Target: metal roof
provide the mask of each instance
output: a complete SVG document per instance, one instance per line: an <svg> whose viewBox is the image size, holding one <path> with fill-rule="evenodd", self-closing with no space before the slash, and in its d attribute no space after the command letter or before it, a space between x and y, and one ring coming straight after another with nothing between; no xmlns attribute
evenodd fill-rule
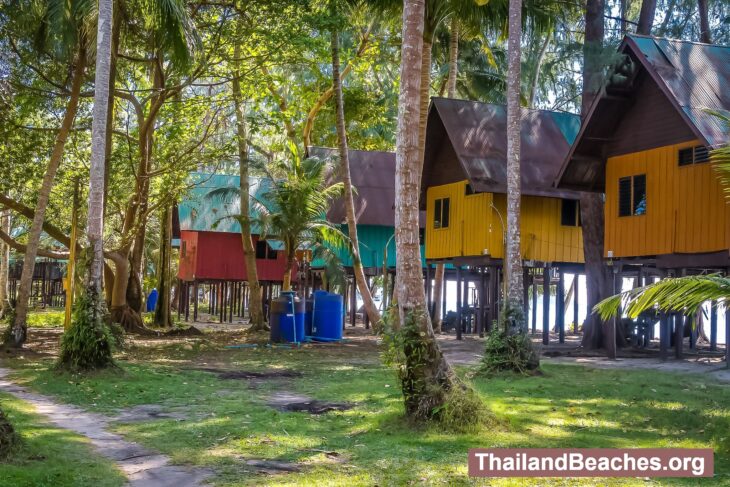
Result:
<svg viewBox="0 0 730 487"><path fill-rule="evenodd" d="M358 225L372 225L393 227L395 218L395 176L396 162L395 153L380 151L349 150L350 173L353 186L355 190L354 198L356 217ZM334 223L346 223L346 216L344 200L338 199L333 202L331 208L327 214L327 219ZM332 148L310 147L310 155L321 158L338 158L338 150ZM425 220L425 215L421 215L421 227ZM340 178L338 170L334 174L336 178Z"/></svg>
<svg viewBox="0 0 730 487"><path fill-rule="evenodd" d="M241 229L239 221L232 217L240 213L240 202L238 191L240 180L240 176L206 173L190 173L191 188L177 206L180 230L209 231L240 233ZM269 181L262 178L249 178L251 194L259 198L266 192L269 186ZM219 190L227 187L231 190L229 195L209 194L215 190ZM252 234L259 234L259 229L252 223Z"/></svg>
<svg viewBox="0 0 730 487"><path fill-rule="evenodd" d="M475 190L480 192L507 193L506 174L507 143L506 130L507 115L505 106L461 100L441 98L432 98L429 114L422 186L423 190L432 185L443 184L435 175L439 170L435 165L451 162L439 160L444 144L450 144L463 171L461 179L468 178ZM521 130L521 156L522 192L526 195L572 198L580 196L577 192L557 190L551 185L580 127L580 117L568 113L523 108Z"/></svg>
<svg viewBox="0 0 730 487"><path fill-rule="evenodd" d="M730 47L646 36L627 35L618 50L627 56L641 68L635 75L635 79L639 79L638 73L648 78L663 94L691 133L709 147L717 147L727 144L728 133L721 120L709 112L730 110ZM601 148L612 141L617 125L631 107L632 98L626 94L637 87L630 83L628 87L618 82L605 87L589 108L579 133L564 161L554 183L557 187L597 191L603 191L606 153Z"/></svg>

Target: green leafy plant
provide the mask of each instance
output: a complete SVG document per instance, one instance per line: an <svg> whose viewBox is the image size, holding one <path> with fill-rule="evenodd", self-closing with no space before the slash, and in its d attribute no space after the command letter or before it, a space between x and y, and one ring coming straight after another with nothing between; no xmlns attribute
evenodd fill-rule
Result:
<svg viewBox="0 0 730 487"><path fill-rule="evenodd" d="M13 448L18 442L18 437L12 425L2 409L0 407L0 460L8 458Z"/></svg>
<svg viewBox="0 0 730 487"><path fill-rule="evenodd" d="M535 351L528 335L523 333L510 334L503 328L498 326L489 334L486 341L485 352L480 369L482 373L491 374L504 371L511 371L526 374L539 368L539 362Z"/></svg>
<svg viewBox="0 0 730 487"><path fill-rule="evenodd" d="M118 326L115 334L109 324L107 309L104 302L93 288L88 288L76 302L74 308L71 327L62 335L60 354L57 366L59 368L73 370L90 370L114 366L113 355L114 350L122 345L119 337L123 335Z"/></svg>

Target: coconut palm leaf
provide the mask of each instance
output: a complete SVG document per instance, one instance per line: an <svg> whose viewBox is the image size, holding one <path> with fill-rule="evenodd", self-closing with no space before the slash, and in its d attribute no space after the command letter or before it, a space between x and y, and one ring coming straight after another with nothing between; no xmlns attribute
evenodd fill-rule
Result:
<svg viewBox="0 0 730 487"><path fill-rule="evenodd" d="M624 292L606 299L597 304L594 310L605 320L614 317L623 309L630 318L635 319L643 312L654 309L664 312L681 312L687 315L694 315L706 301L716 300L730 303L730 278L717 274L706 275L681 277L664 279L656 283Z"/></svg>

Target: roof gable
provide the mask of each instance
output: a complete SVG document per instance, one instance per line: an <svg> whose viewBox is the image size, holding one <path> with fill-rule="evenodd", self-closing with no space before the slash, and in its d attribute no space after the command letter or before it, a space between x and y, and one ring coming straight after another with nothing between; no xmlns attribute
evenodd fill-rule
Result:
<svg viewBox="0 0 730 487"><path fill-rule="evenodd" d="M617 153L617 146L632 146L616 140L617 136L627 136L627 131L618 126L631 110L640 110L646 94L662 93L652 108L656 111L659 104L665 105L675 113L665 111L651 128L656 131L654 145L647 141L650 146L633 149L641 150L696 139L713 148L727 143L727 130L719 119L707 110L721 111L730 109L730 93L727 89L730 79L730 47L635 35L628 35L619 48L619 52L626 54L634 66L634 74L624 83L609 84L593 102L590 107L577 137L563 163L554 184L561 188L598 191L603 191L606 157ZM646 83L652 83L652 87L647 91ZM646 93L636 93L644 89Z"/></svg>
<svg viewBox="0 0 730 487"><path fill-rule="evenodd" d="M506 133L506 107L499 105L452 99L433 98L429 113L422 185L424 191L430 186L444 184L454 179L469 179L474 189L481 192L506 193ZM572 114L522 108L521 138L522 190L524 195L577 198L577 193L556 190L552 186L552 182L579 129L579 118ZM445 145L449 145L451 150L446 150ZM462 175L456 174L460 168ZM458 167L451 167L456 162Z"/></svg>

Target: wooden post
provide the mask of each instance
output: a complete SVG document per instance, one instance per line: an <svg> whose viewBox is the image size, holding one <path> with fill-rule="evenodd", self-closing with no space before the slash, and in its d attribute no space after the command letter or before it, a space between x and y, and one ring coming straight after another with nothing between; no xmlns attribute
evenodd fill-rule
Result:
<svg viewBox="0 0 730 487"><path fill-rule="evenodd" d="M574 275L573 304L573 322L573 334L578 334L579 318L579 288L579 273L576 272Z"/></svg>
<svg viewBox="0 0 730 487"><path fill-rule="evenodd" d="M486 283L487 283L486 276L487 269L484 267L482 267L480 275L480 282L479 305L479 318L477 322L478 331L479 337L484 337L485 323L487 319L485 315L487 290Z"/></svg>
<svg viewBox="0 0 730 487"><path fill-rule="evenodd" d="M350 311L351 315L351 326L355 327L356 323L357 302L356 295L356 283L354 277L353 277L351 289L350 301L351 307Z"/></svg>
<svg viewBox="0 0 730 487"><path fill-rule="evenodd" d="M179 295L177 307L177 316L178 320L179 320L181 316L181 312L183 305L184 301L182 292L183 292L183 281L180 279L178 279L178 293Z"/></svg>
<svg viewBox="0 0 730 487"><path fill-rule="evenodd" d="M445 268L444 273L442 296L442 300L441 313L442 327L444 322L446 314L447 294L447 290L448 286L447 285L448 282L446 270Z"/></svg>
<svg viewBox="0 0 730 487"><path fill-rule="evenodd" d="M77 235L79 198L78 189L78 178L74 182L74 188L72 208L71 230L69 254L66 283L65 313L64 322L64 329L68 330L71 324L71 314L73 302L73 294L75 275L75 266ZM107 286L111 286L112 283L106 283Z"/></svg>
<svg viewBox="0 0 730 487"><path fill-rule="evenodd" d="M185 283L185 322L189 321L189 304L190 300L189 296L190 288L190 283L186 282Z"/></svg>
<svg viewBox="0 0 730 487"><path fill-rule="evenodd" d="M559 278L557 286L556 299L556 325L559 337L559 343L565 343L565 321L564 288L564 272L559 268L558 274Z"/></svg>
<svg viewBox="0 0 730 487"><path fill-rule="evenodd" d="M194 295L193 308L193 321L196 322L198 318L198 295L199 297L198 281L196 280L194 281L193 290Z"/></svg>
<svg viewBox="0 0 730 487"><path fill-rule="evenodd" d="M461 267L457 265L456 270L457 293L456 308L457 319L456 322L456 334L457 340L461 340L462 338L461 322L462 316L462 312L461 308L462 304L462 294L461 271Z"/></svg>
<svg viewBox="0 0 730 487"><path fill-rule="evenodd" d="M532 322L531 321L532 334L536 334L537 317L538 295L538 289L536 280L533 274L532 285L532 314L531 318Z"/></svg>
<svg viewBox="0 0 730 487"><path fill-rule="evenodd" d="M710 314L710 351L717 351L717 326L718 322L717 309L717 301L713 300L711 303ZM726 342L729 342L727 335L726 337Z"/></svg>
<svg viewBox="0 0 730 487"><path fill-rule="evenodd" d="M549 265L545 265L543 269L543 320L542 341L544 345L548 345L549 343L550 324L549 320L550 300L550 269Z"/></svg>
<svg viewBox="0 0 730 487"><path fill-rule="evenodd" d="M529 314L529 279L530 277L529 268L525 267L523 269L523 308L525 328L524 332L527 332L527 325Z"/></svg>
<svg viewBox="0 0 730 487"><path fill-rule="evenodd" d="M725 309L725 354L726 366L730 369L730 308L726 300Z"/></svg>
<svg viewBox="0 0 730 487"><path fill-rule="evenodd" d="M675 328L674 332L675 346L675 357L678 359L682 358L682 353L684 333L685 318L682 314L674 313L674 320Z"/></svg>
<svg viewBox="0 0 730 487"><path fill-rule="evenodd" d="M425 272L425 291L427 307L428 312L431 317L433 314L432 309L432 300L431 296L432 288L430 267L431 267L429 263L426 263Z"/></svg>
<svg viewBox="0 0 730 487"><path fill-rule="evenodd" d="M666 360L668 355L668 351L670 338L670 319L667 313L660 313L660 356L661 360Z"/></svg>
<svg viewBox="0 0 730 487"><path fill-rule="evenodd" d="M366 329L370 329L370 322L368 313L365 310L363 318L364 324ZM368 276L366 276L366 286L372 291L370 284L371 278Z"/></svg>

